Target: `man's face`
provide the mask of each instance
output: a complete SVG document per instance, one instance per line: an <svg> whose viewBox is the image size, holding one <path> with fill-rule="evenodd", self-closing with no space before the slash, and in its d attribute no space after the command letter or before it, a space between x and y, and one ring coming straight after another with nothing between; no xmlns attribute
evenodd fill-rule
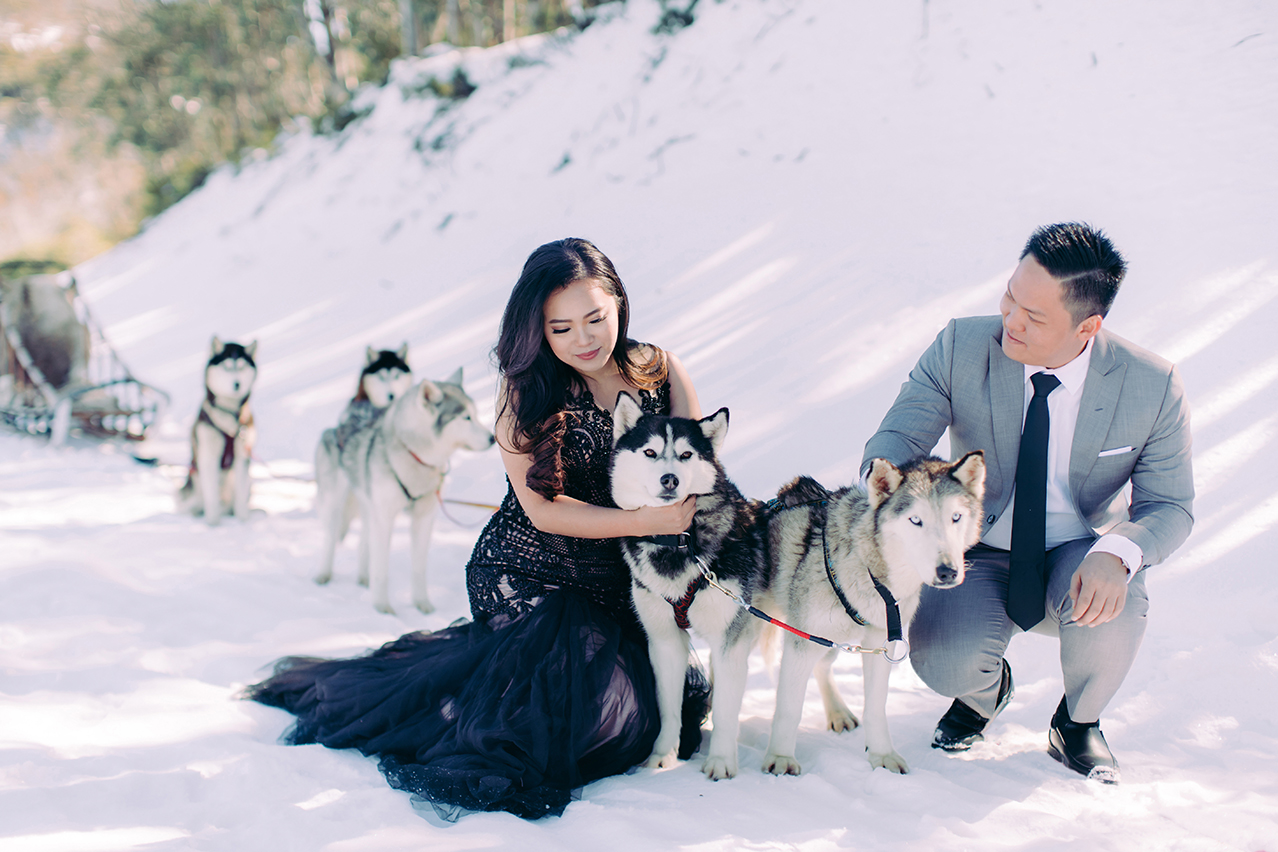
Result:
<svg viewBox="0 0 1278 852"><path fill-rule="evenodd" d="M1054 368L1062 366L1078 356L1088 341L1100 328L1101 318L1095 315L1076 325L1063 300L1063 289L1060 283L1045 270L1032 255L1026 255L1011 277L1000 304L1003 321L1002 348L1008 358L1027 365Z"/></svg>

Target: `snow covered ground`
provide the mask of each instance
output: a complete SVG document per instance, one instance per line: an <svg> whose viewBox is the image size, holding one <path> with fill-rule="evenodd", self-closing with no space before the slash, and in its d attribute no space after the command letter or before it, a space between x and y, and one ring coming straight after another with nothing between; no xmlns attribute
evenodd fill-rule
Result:
<svg viewBox="0 0 1278 852"><path fill-rule="evenodd" d="M1267 2L1181 0L873 3L856 0L702 0L690 29L654 36L655 0L629 0L584 32L400 64L387 88L364 94L371 113L337 138L298 137L236 174L227 169L133 240L77 269L83 294L136 375L171 392L174 404L150 448L167 466L142 468L124 447L0 437L0 843L7 852L95 850L700 849L1278 850L1278 586L1271 578L1278 524L1278 348L1278 8ZM438 628L467 613L462 568L484 513L453 506L432 547L433 616L408 605L406 527L396 533L391 616L378 614L354 579L354 543L347 543L330 586L312 584L319 540L308 467L313 445L353 390L364 347L410 343L417 373L440 379L459 365L490 423L495 374L488 360L501 307L528 251L550 238L588 236L612 257L631 291L634 333L681 355L706 407L733 411L725 464L746 493L764 498L797 472L844 484L910 365L950 316L990 312L1033 226L1080 218L1106 228L1132 266L1107 326L1179 363L1194 409L1197 528L1176 557L1150 571L1151 625L1135 668L1103 719L1125 779L1116 789L1086 784L1045 755L1045 728L1062 690L1052 642L1027 636L1011 647L1018 696L978 748L951 758L927 747L933 725L948 704L900 665L888 704L897 746L914 770L903 778L867 767L861 734L827 734L813 688L798 745L804 776L778 779L758 771L771 719L771 680L756 654L743 713L741 776L714 784L692 763L596 782L562 816L530 824L505 814L468 816L450 827L422 817L358 753L276 745L289 716L233 697L281 654L353 654L412 629ZM255 517L212 529L171 509L211 335L260 343ZM492 453L457 455L447 496L494 503L504 488L499 458ZM422 93L430 76L448 78L459 61L479 88L467 101L445 105ZM835 671L854 709L860 705L860 665L844 658Z"/></svg>

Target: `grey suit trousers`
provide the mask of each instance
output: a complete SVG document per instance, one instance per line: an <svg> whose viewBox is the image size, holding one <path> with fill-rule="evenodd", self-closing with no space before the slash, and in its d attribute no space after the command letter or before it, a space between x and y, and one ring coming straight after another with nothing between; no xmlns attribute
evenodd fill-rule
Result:
<svg viewBox="0 0 1278 852"><path fill-rule="evenodd" d="M967 552L968 566L963 584L951 589L923 588L919 608L910 628L911 664L925 683L939 694L960 699L987 719L992 716L996 705L1003 658L1011 637L1023 632L1006 614L1005 604L1010 553L979 544ZM1095 541L1089 538L1069 542L1047 551L1047 583L1044 621L1031 631L1058 635L1066 699L1071 719L1077 722L1097 721L1128 673L1145 631L1148 606L1143 569L1130 580L1125 608L1115 619L1095 627L1073 625L1069 588L1074 572Z"/></svg>

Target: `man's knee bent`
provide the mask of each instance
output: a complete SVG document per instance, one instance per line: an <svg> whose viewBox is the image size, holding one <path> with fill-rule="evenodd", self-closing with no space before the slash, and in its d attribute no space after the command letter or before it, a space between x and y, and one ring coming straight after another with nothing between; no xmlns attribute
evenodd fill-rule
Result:
<svg viewBox="0 0 1278 852"><path fill-rule="evenodd" d="M931 646L925 644L920 647L912 647L910 657L911 666L928 687L939 694L952 698L974 694L988 688L1002 676L1002 657L993 654L974 651L964 652L953 646Z"/></svg>

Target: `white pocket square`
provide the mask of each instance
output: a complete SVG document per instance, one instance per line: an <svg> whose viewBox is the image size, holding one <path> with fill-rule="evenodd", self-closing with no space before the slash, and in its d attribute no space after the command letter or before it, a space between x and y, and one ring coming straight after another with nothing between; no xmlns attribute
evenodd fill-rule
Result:
<svg viewBox="0 0 1278 852"><path fill-rule="evenodd" d="M1102 451L1098 454L1098 458L1120 455L1133 451L1135 447L1129 446L1116 448Z"/></svg>

